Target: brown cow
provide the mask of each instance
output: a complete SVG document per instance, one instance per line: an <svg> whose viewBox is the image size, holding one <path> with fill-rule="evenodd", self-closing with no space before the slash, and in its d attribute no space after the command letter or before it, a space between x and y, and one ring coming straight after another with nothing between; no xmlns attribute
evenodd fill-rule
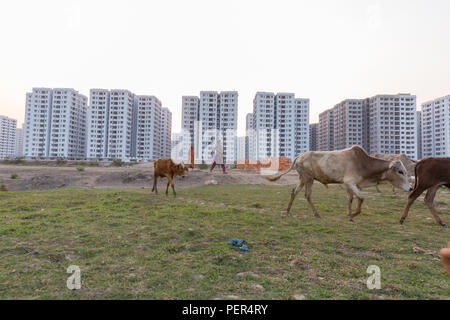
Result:
<svg viewBox="0 0 450 320"><path fill-rule="evenodd" d="M436 193L440 186L445 186L450 189L450 158L427 158L418 162L415 167L415 185L413 190L409 196L402 216L399 223L402 225L407 216L410 208L414 201L426 190L428 190L425 196L425 202L438 224L445 227L445 225L437 214L433 204Z"/></svg>
<svg viewBox="0 0 450 320"><path fill-rule="evenodd" d="M162 158L155 160L154 165L154 180L153 185L152 192L155 191L155 194L158 194L157 185L157 178L161 176L161 181L165 176L168 180L166 190L166 196L168 196L168 191L169 185L171 185L173 192L175 198L176 194L174 186L173 178L176 176L180 176L184 177L185 172L189 170L188 169L183 162L179 163L175 163L172 159L168 158Z"/></svg>
<svg viewBox="0 0 450 320"><path fill-rule="evenodd" d="M412 184L414 181L414 169L417 162L417 161L411 159L404 154L388 154L375 153L370 155L373 156L373 157L389 161L394 161L398 160L402 162L406 169L408 174L409 180ZM381 193L377 184L376 188L378 193ZM395 188L396 187L392 186L392 192L395 193Z"/></svg>
<svg viewBox="0 0 450 320"><path fill-rule="evenodd" d="M289 170L272 178L266 177L268 181L275 181L290 171L295 169L298 173L299 177L299 184L292 190L291 197L287 209L287 213L290 214L290 210L293 202L299 191L305 186L305 196L315 216L321 218L311 201L312 185L315 180L325 185L330 184L342 184L346 189L348 196L348 214L350 221L361 212L361 206L364 199L360 189L383 183L389 183L406 191L413 190L408 180L406 170L401 161L387 161L369 156L365 150L359 146L354 146L347 149L335 151L308 151L297 157ZM355 195L358 199L358 203L356 211L352 214L352 202Z"/></svg>

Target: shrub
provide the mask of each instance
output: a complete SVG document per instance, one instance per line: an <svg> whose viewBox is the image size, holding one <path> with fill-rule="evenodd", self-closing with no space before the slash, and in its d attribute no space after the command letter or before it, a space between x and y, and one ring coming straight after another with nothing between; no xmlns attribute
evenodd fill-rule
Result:
<svg viewBox="0 0 450 320"><path fill-rule="evenodd" d="M18 174L15 173L11 175L11 179L17 179L18 178Z"/></svg>
<svg viewBox="0 0 450 320"><path fill-rule="evenodd" d="M126 164L122 161L118 159L112 161L112 166L114 166L121 167L125 165Z"/></svg>
<svg viewBox="0 0 450 320"><path fill-rule="evenodd" d="M208 168L208 166L203 159L202 162L199 166L199 169L204 170Z"/></svg>
<svg viewBox="0 0 450 320"><path fill-rule="evenodd" d="M1 184L0 187L0 191L9 191L7 187L5 186L7 185Z"/></svg>
<svg viewBox="0 0 450 320"><path fill-rule="evenodd" d="M59 165L63 165L67 162L62 158L57 158L56 163L56 165L61 166Z"/></svg>
<svg viewBox="0 0 450 320"><path fill-rule="evenodd" d="M24 163L24 161L23 157L16 157L13 161L12 159L12 163L15 164L20 164Z"/></svg>

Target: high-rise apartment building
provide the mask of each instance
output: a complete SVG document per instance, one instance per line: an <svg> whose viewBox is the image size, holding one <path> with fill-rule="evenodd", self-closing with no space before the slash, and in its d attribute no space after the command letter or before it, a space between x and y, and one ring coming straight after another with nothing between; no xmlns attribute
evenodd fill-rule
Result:
<svg viewBox="0 0 450 320"><path fill-rule="evenodd" d="M295 149L295 121L296 116L295 111L296 107L295 100L295 95L292 93L279 93L275 95L275 113L276 111L275 120L276 118L275 128L277 128L275 141L276 147L276 155L292 158L294 157Z"/></svg>
<svg viewBox="0 0 450 320"><path fill-rule="evenodd" d="M161 100L151 95L137 95L127 90L92 89L88 120L87 159L119 159L125 161L132 159L143 160L152 160L163 157L170 157L170 142L172 115L168 108L162 108Z"/></svg>
<svg viewBox="0 0 450 320"><path fill-rule="evenodd" d="M127 90L113 89L110 93L109 120L108 124L107 151L107 158L111 160L116 159L128 160L131 156L131 150L133 127L132 129L134 102L134 94Z"/></svg>
<svg viewBox="0 0 450 320"><path fill-rule="evenodd" d="M417 159L418 154L417 151L416 96L408 94L398 94L396 95L377 95L368 99L369 125L369 153L398 154L402 153L413 159Z"/></svg>
<svg viewBox="0 0 450 320"><path fill-rule="evenodd" d="M185 150L189 149L189 140L194 146L196 163L203 161L210 163L215 155L215 148L217 140L221 140L223 145L224 159L227 163L235 163L237 155L237 141L236 137L237 127L238 95L237 91L224 91L220 92L214 91L200 91L200 97L192 96L182 96L182 129L184 137Z"/></svg>
<svg viewBox="0 0 450 320"><path fill-rule="evenodd" d="M220 139L219 134L220 130L219 97L219 93L215 91L200 91L199 122L198 134L193 134L196 135L195 144L196 159L201 159L209 163L214 158L216 141Z"/></svg>
<svg viewBox="0 0 450 320"><path fill-rule="evenodd" d="M15 157L23 157L23 125L22 123L22 128L17 128L16 130L15 149Z"/></svg>
<svg viewBox="0 0 450 320"><path fill-rule="evenodd" d="M238 108L238 93L235 91L221 91L219 95L219 128L222 139L224 154L224 161L227 163L234 163L237 159L237 130Z"/></svg>
<svg viewBox="0 0 450 320"><path fill-rule="evenodd" d="M422 158L431 157L450 157L450 95L447 95L422 104L421 116L422 136Z"/></svg>
<svg viewBox="0 0 450 320"><path fill-rule="evenodd" d="M0 159L11 158L15 156L16 134L17 120L4 116L0 115Z"/></svg>
<svg viewBox="0 0 450 320"><path fill-rule="evenodd" d="M366 118L368 117L366 101L362 99L347 99L336 105L333 109L333 146L334 150L338 150L347 148L356 145L362 146L364 149L368 150L367 136L367 132L365 124L367 124Z"/></svg>
<svg viewBox="0 0 450 320"><path fill-rule="evenodd" d="M26 104L24 128L24 145L23 149L25 158L56 158L81 159L85 158L86 117L87 107L87 97L80 94L76 90L69 88L33 88L31 93L26 93Z"/></svg>
<svg viewBox="0 0 450 320"><path fill-rule="evenodd" d="M170 158L171 154L171 140L172 118L172 114L168 108L162 108L161 111L161 123L160 146L160 157L165 158Z"/></svg>
<svg viewBox="0 0 450 320"><path fill-rule="evenodd" d="M136 110L136 132L135 147L136 151L135 155L138 160L147 159L155 159L162 157L161 150L161 142L165 134L162 129L161 121L162 115L162 109L160 100L153 96L141 95L136 97L136 101L137 105Z"/></svg>
<svg viewBox="0 0 450 320"><path fill-rule="evenodd" d="M26 104L24 128L24 156L27 158L44 158L48 157L50 142L51 108L53 91L49 88L33 88L31 93L26 93Z"/></svg>
<svg viewBox="0 0 450 320"><path fill-rule="evenodd" d="M191 139L191 144L194 144L194 133L196 124L199 118L199 97L195 96L182 96L182 122L181 129L189 132Z"/></svg>
<svg viewBox="0 0 450 320"><path fill-rule="evenodd" d="M318 149L318 123L311 123L309 127L309 138L310 140L309 147L310 145L309 150L313 151L317 151Z"/></svg>
<svg viewBox="0 0 450 320"><path fill-rule="evenodd" d="M418 158L419 160L422 159L422 126L421 111L417 111L416 113L417 129L416 128L417 136L417 146Z"/></svg>
<svg viewBox="0 0 450 320"><path fill-rule="evenodd" d="M237 157L236 155L237 160L244 160L246 156L245 157L246 149L246 137L244 136L242 137L237 137Z"/></svg>
<svg viewBox="0 0 450 320"><path fill-rule="evenodd" d="M329 151L334 150L334 118L332 109L329 109L319 114L318 137L318 150L323 151Z"/></svg>
<svg viewBox="0 0 450 320"><path fill-rule="evenodd" d="M253 130L253 113L248 113L246 116L246 132L245 139L246 143L245 150L245 159L254 159L255 157L254 145Z"/></svg>
<svg viewBox="0 0 450 320"><path fill-rule="evenodd" d="M86 125L87 103L87 97L70 88L53 88L51 107L50 136L50 146L48 154L48 158L53 159L59 158L72 159L85 159L86 143Z"/></svg>
<svg viewBox="0 0 450 320"><path fill-rule="evenodd" d="M294 111L294 117L293 121L294 131L294 153L291 158L293 158L305 152L310 150L309 129L309 109L310 103L309 99L300 98L296 98L294 101L295 106Z"/></svg>
<svg viewBox="0 0 450 320"><path fill-rule="evenodd" d="M108 135L109 115L110 94L109 90L103 89L90 89L90 97L87 121L87 148L86 157L89 159L94 159L101 160L107 158L107 153L108 143L107 139Z"/></svg>
<svg viewBox="0 0 450 320"><path fill-rule="evenodd" d="M338 104L333 108L322 112L319 116L318 146L319 150L338 150L350 147L354 145L360 145L369 153L399 154L403 153L413 159L417 159L417 133L416 110L416 97L409 94L398 94L396 95L378 95L364 99L348 99Z"/></svg>
<svg viewBox="0 0 450 320"><path fill-rule="evenodd" d="M254 159L260 160L276 156L276 124L275 94L272 92L256 92L253 102L253 132L252 132L254 151Z"/></svg>
<svg viewBox="0 0 450 320"><path fill-rule="evenodd" d="M253 127L252 138L250 142L253 146L255 158L259 160L269 157L288 157L292 159L309 149L309 99L295 98L295 93L285 93L257 92L253 101L253 110L252 123Z"/></svg>
<svg viewBox="0 0 450 320"><path fill-rule="evenodd" d="M171 139L171 156L170 156L173 160L178 162L181 161L185 161L186 164L187 162L187 151L184 146L189 144L185 144L183 140L185 136L184 135L183 133L173 133Z"/></svg>

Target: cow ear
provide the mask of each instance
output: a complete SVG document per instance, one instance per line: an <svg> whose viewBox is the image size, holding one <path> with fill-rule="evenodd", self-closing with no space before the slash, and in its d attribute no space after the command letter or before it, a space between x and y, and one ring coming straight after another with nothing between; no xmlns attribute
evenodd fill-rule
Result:
<svg viewBox="0 0 450 320"><path fill-rule="evenodd" d="M391 162L389 167L390 169L394 168L398 168L401 167L401 161L397 160Z"/></svg>

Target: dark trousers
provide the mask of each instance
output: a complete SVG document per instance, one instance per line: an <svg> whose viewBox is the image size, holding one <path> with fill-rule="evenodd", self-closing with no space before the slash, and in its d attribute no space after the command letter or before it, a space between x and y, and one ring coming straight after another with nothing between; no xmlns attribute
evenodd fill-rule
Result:
<svg viewBox="0 0 450 320"><path fill-rule="evenodd" d="M215 168L216 164L215 160L212 164L211 169L210 167L210 172ZM225 165L223 164L221 164L222 169L224 173L226 172Z"/></svg>

